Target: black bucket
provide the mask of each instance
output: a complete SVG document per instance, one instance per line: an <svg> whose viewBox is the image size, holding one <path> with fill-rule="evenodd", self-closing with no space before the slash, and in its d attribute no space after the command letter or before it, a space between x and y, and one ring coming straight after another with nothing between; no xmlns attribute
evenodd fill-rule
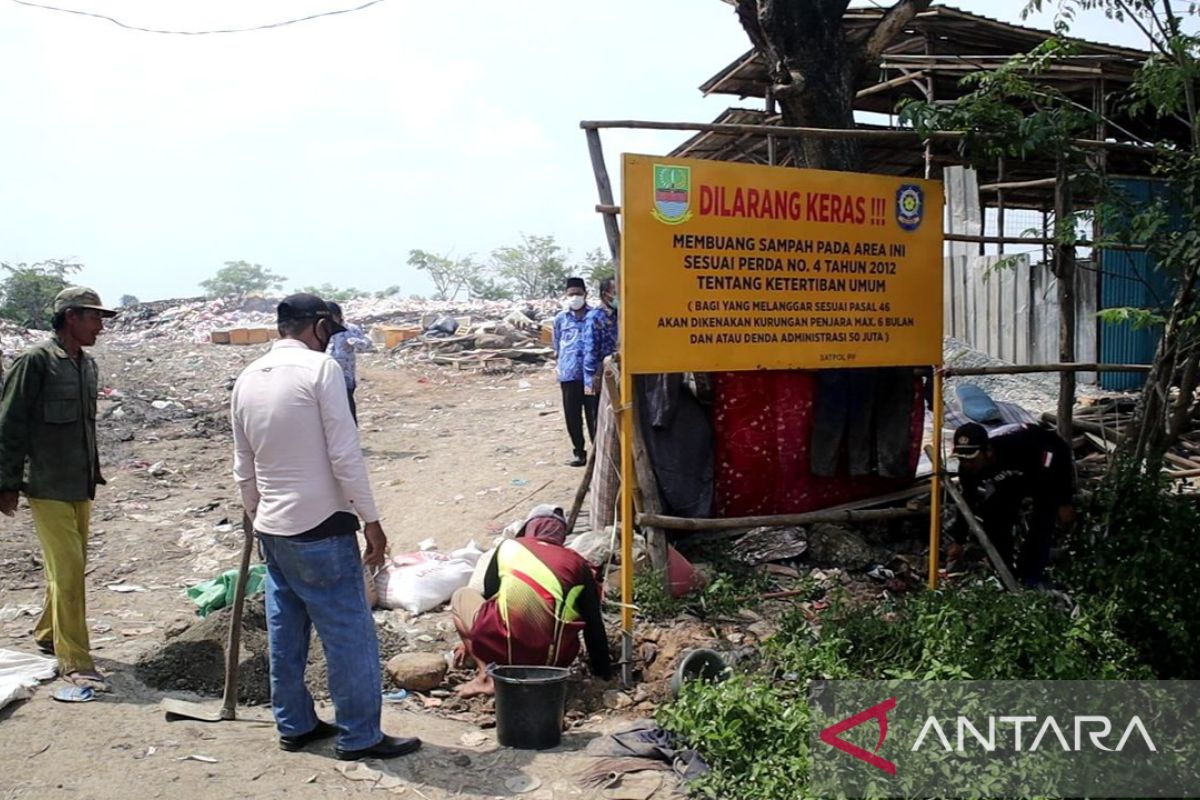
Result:
<svg viewBox="0 0 1200 800"><path fill-rule="evenodd" d="M495 703L498 741L500 745L513 748L538 750L551 748L560 744L564 716L567 682L569 670L565 668L538 666L506 666L492 665L487 669L495 684Z"/></svg>

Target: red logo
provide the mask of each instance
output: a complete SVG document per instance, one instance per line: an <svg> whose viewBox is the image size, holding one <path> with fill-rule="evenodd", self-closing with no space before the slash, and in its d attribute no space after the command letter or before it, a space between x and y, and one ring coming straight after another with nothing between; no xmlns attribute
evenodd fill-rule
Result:
<svg viewBox="0 0 1200 800"><path fill-rule="evenodd" d="M896 775L896 764L877 755L886 737L888 728L887 713L896 707L896 698L893 697L824 729L820 733L820 740L891 775ZM877 720L879 727L879 738L873 753L840 738L840 734L871 719Z"/></svg>

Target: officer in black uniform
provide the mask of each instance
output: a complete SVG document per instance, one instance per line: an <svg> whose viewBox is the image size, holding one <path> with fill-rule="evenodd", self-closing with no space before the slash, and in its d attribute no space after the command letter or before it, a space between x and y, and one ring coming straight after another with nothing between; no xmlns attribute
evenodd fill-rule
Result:
<svg viewBox="0 0 1200 800"><path fill-rule="evenodd" d="M988 431L978 423L968 423L955 430L953 452L959 463L959 477L965 499L974 513L981 518L984 529L1001 555L1024 584L1031 587L1042 584L1056 530L1069 531L1075 520L1075 472L1071 448L1055 432L1032 425L1023 425L990 437ZM1027 535L1014 565L1015 530L1026 497L1033 500Z"/></svg>

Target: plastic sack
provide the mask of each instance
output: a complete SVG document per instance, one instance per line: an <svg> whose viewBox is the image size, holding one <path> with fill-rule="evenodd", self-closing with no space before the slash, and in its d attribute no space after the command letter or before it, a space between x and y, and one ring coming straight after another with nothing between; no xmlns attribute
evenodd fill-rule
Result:
<svg viewBox="0 0 1200 800"><path fill-rule="evenodd" d="M402 554L394 557L384 565L376 577L376 587L379 607L390 609L402 609L413 614L423 613L447 602L455 590L467 585L474 570L474 562L444 554L430 551Z"/></svg>

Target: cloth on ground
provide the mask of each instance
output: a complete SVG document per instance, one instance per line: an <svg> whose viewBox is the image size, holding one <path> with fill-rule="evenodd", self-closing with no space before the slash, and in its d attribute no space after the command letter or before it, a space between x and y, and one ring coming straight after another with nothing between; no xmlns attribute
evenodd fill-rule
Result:
<svg viewBox="0 0 1200 800"><path fill-rule="evenodd" d="M682 374L659 374L635 377L640 427L659 487L665 514L694 518L711 517L713 504L714 446L712 427L707 412L684 382Z"/></svg>
<svg viewBox="0 0 1200 800"><path fill-rule="evenodd" d="M707 774L709 768L697 751L681 748L675 735L647 718L635 721L630 728L593 740L586 746L585 755L603 759L604 763L591 764L584 774L608 776L616 772L630 772L657 768L649 765L658 762L669 764L674 773L686 783Z"/></svg>
<svg viewBox="0 0 1200 800"><path fill-rule="evenodd" d="M197 606L199 616L204 617L213 612L232 605L235 596L238 574L238 570L234 569L225 572L215 578L187 588L187 595ZM266 567L263 563L250 567L247 578L246 593L247 597L260 593L265 589Z"/></svg>
<svg viewBox="0 0 1200 800"><path fill-rule="evenodd" d="M32 690L39 682L54 678L57 672L57 659L33 654L29 654L7 649L0 649L0 710L16 700L26 699L31 696Z"/></svg>

